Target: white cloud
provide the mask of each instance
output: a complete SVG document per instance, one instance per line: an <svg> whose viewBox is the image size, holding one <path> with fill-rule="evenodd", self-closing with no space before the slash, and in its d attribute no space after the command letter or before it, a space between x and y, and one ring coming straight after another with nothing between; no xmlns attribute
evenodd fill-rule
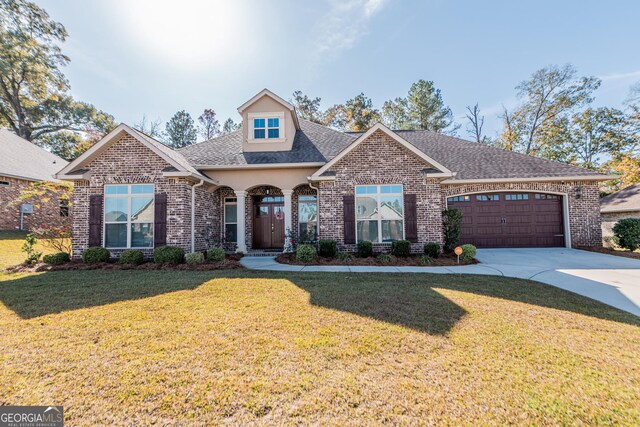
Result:
<svg viewBox="0 0 640 427"><path fill-rule="evenodd" d="M617 73L605 75L597 76L603 81L608 81L627 80L631 80L640 79L640 70L630 72L626 73Z"/></svg>
<svg viewBox="0 0 640 427"><path fill-rule="evenodd" d="M388 0L330 0L330 10L317 21L320 23L316 30L313 54L317 60L328 56L333 58L341 53L352 48L360 38L368 33L370 23L373 17L383 9Z"/></svg>

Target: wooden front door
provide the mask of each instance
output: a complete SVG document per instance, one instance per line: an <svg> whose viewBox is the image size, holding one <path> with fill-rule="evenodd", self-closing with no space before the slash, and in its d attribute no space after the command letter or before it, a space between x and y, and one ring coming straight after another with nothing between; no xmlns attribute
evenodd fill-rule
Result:
<svg viewBox="0 0 640 427"><path fill-rule="evenodd" d="M254 202L253 233L253 247L259 249L283 249L285 239L284 220L284 201L282 196L268 196L266 197L256 198Z"/></svg>

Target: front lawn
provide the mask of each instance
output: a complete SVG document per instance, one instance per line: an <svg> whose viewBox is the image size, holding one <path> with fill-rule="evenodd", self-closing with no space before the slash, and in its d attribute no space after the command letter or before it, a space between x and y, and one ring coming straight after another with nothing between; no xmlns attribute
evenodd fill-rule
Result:
<svg viewBox="0 0 640 427"><path fill-rule="evenodd" d="M40 405L63 404L69 425L134 425L156 423L160 425L261 424L472 424L617 424L636 425L640 424L639 318L574 294L533 282L500 277L443 275L283 273L236 270L211 272L181 271L90 271L56 272L18 276L5 274L0 280L0 404Z"/></svg>

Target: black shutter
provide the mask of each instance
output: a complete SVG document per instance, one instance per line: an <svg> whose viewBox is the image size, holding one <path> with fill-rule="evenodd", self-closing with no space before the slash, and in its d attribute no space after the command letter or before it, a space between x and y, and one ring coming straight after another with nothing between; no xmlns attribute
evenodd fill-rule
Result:
<svg viewBox="0 0 640 427"><path fill-rule="evenodd" d="M355 201L353 195L343 195L343 206L344 240L344 244L355 244Z"/></svg>
<svg viewBox="0 0 640 427"><path fill-rule="evenodd" d="M155 193L154 220L154 247L166 246L166 235L167 201L167 193Z"/></svg>
<svg viewBox="0 0 640 427"><path fill-rule="evenodd" d="M103 206L103 195L90 195L89 220L89 247L102 246L101 236L102 228Z"/></svg>
<svg viewBox="0 0 640 427"><path fill-rule="evenodd" d="M404 194L405 224L405 239L413 243L418 243L417 222L417 217L416 194Z"/></svg>

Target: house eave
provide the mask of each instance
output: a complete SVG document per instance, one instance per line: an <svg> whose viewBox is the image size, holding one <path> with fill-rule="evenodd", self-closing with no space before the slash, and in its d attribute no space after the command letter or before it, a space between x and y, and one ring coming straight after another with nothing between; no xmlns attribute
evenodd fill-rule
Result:
<svg viewBox="0 0 640 427"><path fill-rule="evenodd" d="M218 185L219 182L210 178L206 177L202 175L197 175L189 172L173 171L168 171L166 172L162 172L162 176L168 178L191 178L197 181L201 180L211 185Z"/></svg>
<svg viewBox="0 0 640 427"><path fill-rule="evenodd" d="M234 170L253 169L251 170L260 169L280 169L303 168L316 168L321 167L326 163L322 162L303 162L299 163L280 163L258 164L229 165L209 165L205 164L193 165L197 170Z"/></svg>
<svg viewBox="0 0 640 427"><path fill-rule="evenodd" d="M615 209L601 210L601 214L611 214L631 212L640 212L640 207L635 207L637 208L627 208Z"/></svg>
<svg viewBox="0 0 640 427"><path fill-rule="evenodd" d="M476 179L447 179L441 182L444 184L453 185L462 184L473 184L496 183L512 183L535 182L564 182L587 181L607 181L613 179L613 177L609 175L578 175L574 176L543 177L521 178L498 178Z"/></svg>

